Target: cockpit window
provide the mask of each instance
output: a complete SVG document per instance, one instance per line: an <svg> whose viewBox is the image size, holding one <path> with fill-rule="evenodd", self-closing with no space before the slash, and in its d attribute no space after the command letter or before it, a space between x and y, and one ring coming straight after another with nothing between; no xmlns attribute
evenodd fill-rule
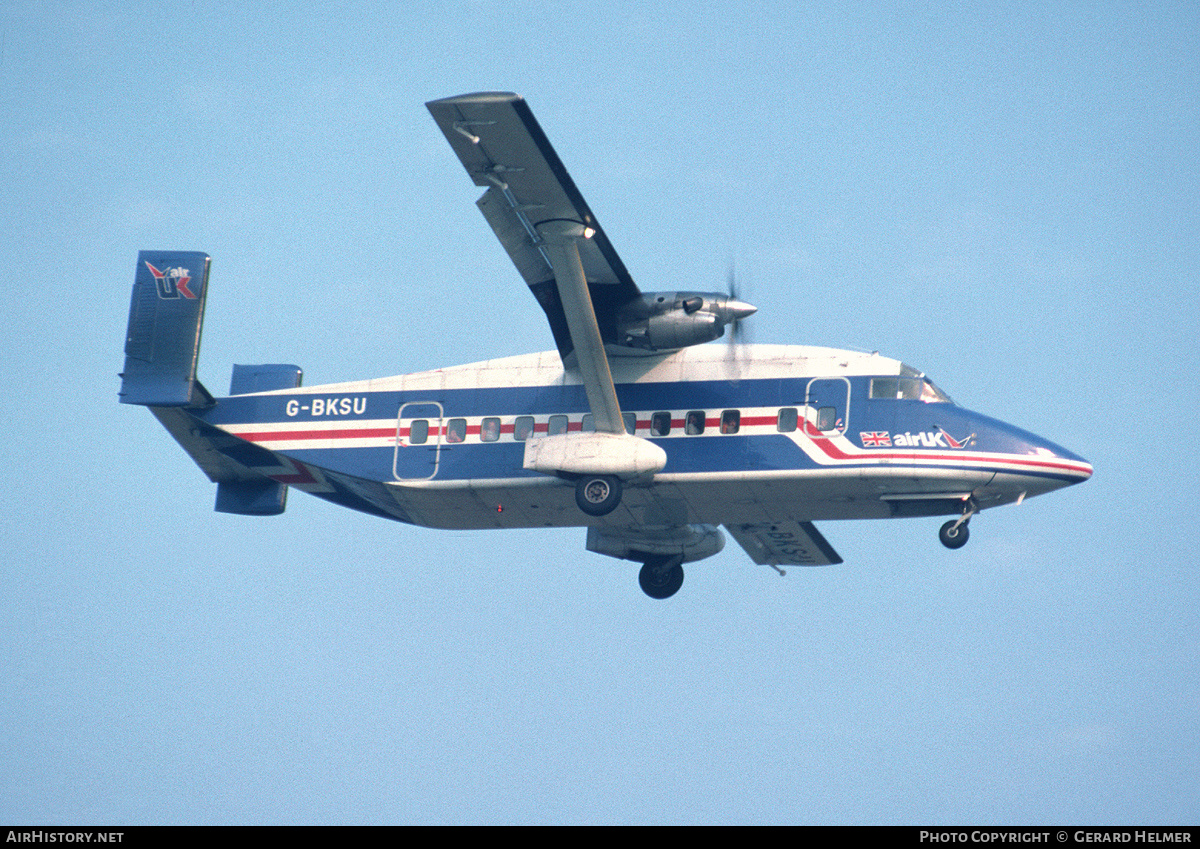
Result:
<svg viewBox="0 0 1200 849"><path fill-rule="evenodd" d="M928 403L954 403L951 399L927 378L909 377L887 377L885 378L872 378L870 386L870 398L875 399L918 400Z"/></svg>
<svg viewBox="0 0 1200 849"><path fill-rule="evenodd" d="M936 386L933 382L926 378L923 381L921 400L930 403L954 403L950 397Z"/></svg>

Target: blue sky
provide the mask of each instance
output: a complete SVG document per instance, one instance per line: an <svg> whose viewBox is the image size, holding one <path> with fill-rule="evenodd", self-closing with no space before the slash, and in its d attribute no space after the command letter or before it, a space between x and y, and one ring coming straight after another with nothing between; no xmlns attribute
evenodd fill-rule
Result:
<svg viewBox="0 0 1200 849"><path fill-rule="evenodd" d="M200 1L110 4L11 2L0 11L0 372L8 437L3 470L0 719L0 821L16 823L1194 823L1200 806L1195 463L1186 438L1200 400L1195 373L1200 179L1200 15L1191 3L996 4L985 10L917 4L604 4L519 2L266 4ZM207 250L214 258L200 376L221 393L233 362L299 362L307 385L412 371L553 347L544 318L473 205L477 193L424 108L427 99L492 88L522 92L642 289L721 289L731 261L758 313L747 324L753 341L877 349L925 370L962 404L1046 435L1096 464L1088 484L976 517L969 546L951 553L936 542L937 519L822 525L846 565L777 575L734 548L692 567L678 597L655 604L637 590L634 566L585 552L583 530L448 534L383 522L294 493L284 516L257 520L212 512L213 487L147 413L116 404L122 342L137 249Z"/></svg>

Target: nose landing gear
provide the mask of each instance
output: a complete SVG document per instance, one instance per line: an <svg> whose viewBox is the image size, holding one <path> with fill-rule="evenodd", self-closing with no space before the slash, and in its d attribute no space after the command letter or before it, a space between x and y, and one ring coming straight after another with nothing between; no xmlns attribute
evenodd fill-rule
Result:
<svg viewBox="0 0 1200 849"><path fill-rule="evenodd" d="M968 500L964 505L963 515L956 520L947 521L939 530L939 538L942 544L950 549L957 549L963 547L969 539L969 531L968 524L970 519L977 510L972 500Z"/></svg>
<svg viewBox="0 0 1200 849"><path fill-rule="evenodd" d="M969 536L969 529L965 521L959 520L949 520L939 530L939 539L944 546L951 549L959 549L967 543Z"/></svg>

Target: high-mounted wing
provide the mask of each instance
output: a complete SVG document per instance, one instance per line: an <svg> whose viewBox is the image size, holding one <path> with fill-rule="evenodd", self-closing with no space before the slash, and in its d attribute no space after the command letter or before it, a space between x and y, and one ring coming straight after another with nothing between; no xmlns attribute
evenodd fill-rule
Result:
<svg viewBox="0 0 1200 849"><path fill-rule="evenodd" d="M564 364L573 353L582 375L598 432L625 433L603 344L617 341L617 309L641 294L521 96L510 93L478 93L432 101L426 105L476 185L488 187L477 204L546 313Z"/></svg>
<svg viewBox="0 0 1200 849"><path fill-rule="evenodd" d="M508 254L546 312L560 353L566 357L574 348L554 283L555 275L542 230L548 222L573 223L592 230L592 235L578 243L580 258L602 337L607 343L616 340L616 309L641 294L522 97L511 93L479 93L437 100L425 104L476 185L488 188L477 204Z"/></svg>

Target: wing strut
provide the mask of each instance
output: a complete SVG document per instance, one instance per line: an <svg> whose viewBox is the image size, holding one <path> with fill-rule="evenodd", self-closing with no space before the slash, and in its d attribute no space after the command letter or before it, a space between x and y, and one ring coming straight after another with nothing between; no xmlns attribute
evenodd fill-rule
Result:
<svg viewBox="0 0 1200 849"><path fill-rule="evenodd" d="M575 221L557 220L542 223L539 228L551 263L587 396L598 433L625 434L625 428L610 369L578 249L578 240L590 237L589 228Z"/></svg>

